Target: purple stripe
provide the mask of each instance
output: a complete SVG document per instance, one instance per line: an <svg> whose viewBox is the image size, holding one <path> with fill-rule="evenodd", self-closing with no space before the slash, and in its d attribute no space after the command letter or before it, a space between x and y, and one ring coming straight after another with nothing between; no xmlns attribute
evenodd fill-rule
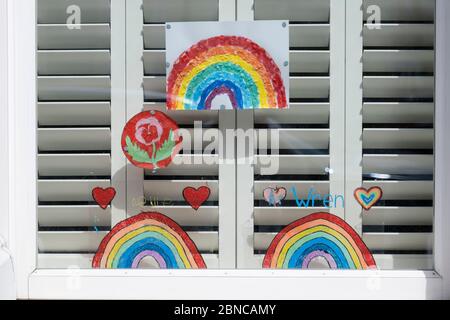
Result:
<svg viewBox="0 0 450 320"><path fill-rule="evenodd" d="M308 269L309 267L310 262L314 259L318 257L324 257L328 264L331 269L337 269L337 267L336 263L331 255L325 252L320 250L316 250L308 254L304 259L302 265L302 269Z"/></svg>
<svg viewBox="0 0 450 320"><path fill-rule="evenodd" d="M209 95L206 100L205 105L205 109L207 110L211 110L211 105L214 98L218 95L223 94L227 94L232 104L233 108L234 109L238 109L238 107L236 99L234 95L234 94L230 88L224 86L220 86L222 87L215 88Z"/></svg>
<svg viewBox="0 0 450 320"><path fill-rule="evenodd" d="M162 269L166 269L166 262L165 262L163 257L157 252L153 250L147 250L143 251L136 256L133 261L132 266L133 269L137 268L142 259L148 256L150 256L154 258L157 262L160 268Z"/></svg>

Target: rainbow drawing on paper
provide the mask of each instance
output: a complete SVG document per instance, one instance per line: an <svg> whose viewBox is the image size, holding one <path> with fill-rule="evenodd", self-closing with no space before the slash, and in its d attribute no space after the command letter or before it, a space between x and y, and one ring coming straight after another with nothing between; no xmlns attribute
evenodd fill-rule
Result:
<svg viewBox="0 0 450 320"><path fill-rule="evenodd" d="M263 261L263 268L284 269L308 269L311 262L318 258L324 259L330 269L376 269L376 263L371 253L358 234L342 219L334 215L327 213L314 213L292 223L279 232L270 245Z"/></svg>
<svg viewBox="0 0 450 320"><path fill-rule="evenodd" d="M102 241L94 258L92 264L93 268L104 268L108 269L117 268L138 268L141 261L147 257L152 257L161 269L193 269L206 268L205 262L194 243L184 230L174 221L161 213L153 212L148 213L142 213L127 219L117 224L106 236Z"/></svg>
<svg viewBox="0 0 450 320"><path fill-rule="evenodd" d="M200 41L181 54L175 62L167 79L167 108L171 110L209 110L225 108L230 109L258 109L263 108L282 109L288 107L285 85L279 67L266 50L248 38L240 36L228 36L220 35Z"/></svg>

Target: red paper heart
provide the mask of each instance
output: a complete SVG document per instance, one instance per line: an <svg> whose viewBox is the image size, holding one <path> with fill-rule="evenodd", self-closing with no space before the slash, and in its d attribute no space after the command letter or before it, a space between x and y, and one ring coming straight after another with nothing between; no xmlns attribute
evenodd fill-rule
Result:
<svg viewBox="0 0 450 320"><path fill-rule="evenodd" d="M183 191L183 196L186 201L194 210L198 210L200 207L202 205L207 201L209 197L211 192L209 188L210 187L203 186L196 189L192 187L186 187Z"/></svg>
<svg viewBox="0 0 450 320"><path fill-rule="evenodd" d="M106 209L110 203L111 203L114 198L116 194L116 190L114 188L110 187L105 189L100 187L97 187L92 190L92 196L93 198L96 202L102 209Z"/></svg>

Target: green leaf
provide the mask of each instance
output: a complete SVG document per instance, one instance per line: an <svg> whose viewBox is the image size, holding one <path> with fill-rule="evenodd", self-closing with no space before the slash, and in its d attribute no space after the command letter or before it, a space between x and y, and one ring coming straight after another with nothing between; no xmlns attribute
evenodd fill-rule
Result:
<svg viewBox="0 0 450 320"><path fill-rule="evenodd" d="M139 148L139 146L131 141L130 137L126 136L126 142L128 154L132 157L133 161L144 163L156 164L159 162L168 158L172 155L173 150L176 146L176 142L173 139L173 133L171 129L168 139L163 143L161 147L155 151L155 147L153 147L153 154L151 158L146 151Z"/></svg>
<svg viewBox="0 0 450 320"><path fill-rule="evenodd" d="M169 158L172 154L174 147L175 149L176 143L173 139L173 133L171 129L167 140L162 144L161 148L156 151L155 158L154 157L155 162L159 162L160 161Z"/></svg>
<svg viewBox="0 0 450 320"><path fill-rule="evenodd" d="M153 163L148 154L145 150L140 149L138 145L135 144L134 145L129 136L127 136L126 139L127 150L133 161L144 163Z"/></svg>

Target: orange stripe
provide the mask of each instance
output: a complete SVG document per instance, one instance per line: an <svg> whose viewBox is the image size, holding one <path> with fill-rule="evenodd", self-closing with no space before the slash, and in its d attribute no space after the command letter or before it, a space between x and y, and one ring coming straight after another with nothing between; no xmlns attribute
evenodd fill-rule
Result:
<svg viewBox="0 0 450 320"><path fill-rule="evenodd" d="M294 228L288 232L282 237L277 245L274 253L272 257L271 268L275 268L279 256L284 246L289 239L306 229L321 225L327 226L334 230L335 230L342 234L349 242L352 246L356 252L363 268L367 268L367 264L362 253L360 249L351 236L342 228L338 225L331 222L323 219L319 219L306 223Z"/></svg>
<svg viewBox="0 0 450 320"><path fill-rule="evenodd" d="M115 234L109 241L106 247L100 263L101 268L102 267L106 266L110 253L117 241L118 241L129 232L136 230L144 226L159 226L163 228L175 236L179 242L183 245L183 249L191 264L195 268L197 265L193 256L186 244L180 235L172 229L165 224L156 220L151 219L151 225L148 219L145 220L141 220L127 227L122 229Z"/></svg>
<svg viewBox="0 0 450 320"><path fill-rule="evenodd" d="M228 54L229 55L236 55L240 57L245 61L253 66L255 70L261 77L267 92L267 95L269 106L273 108L277 106L276 99L276 94L272 84L270 75L262 63L248 51L236 46L230 46L226 47L213 47L202 53L189 62L183 71L183 73L179 73L172 89L170 93L174 96L170 97L175 100L182 82L186 74L188 74L193 68L202 63L212 56Z"/></svg>

